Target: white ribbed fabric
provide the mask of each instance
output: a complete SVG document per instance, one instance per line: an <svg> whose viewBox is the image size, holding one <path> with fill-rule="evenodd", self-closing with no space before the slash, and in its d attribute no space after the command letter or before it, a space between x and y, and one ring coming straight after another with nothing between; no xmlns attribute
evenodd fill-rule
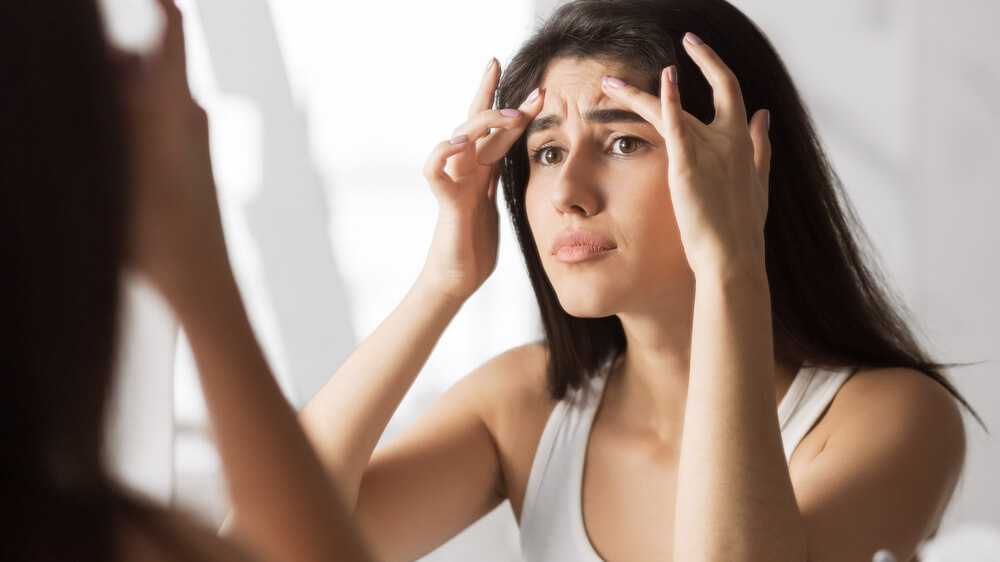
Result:
<svg viewBox="0 0 1000 562"><path fill-rule="evenodd" d="M607 375L606 369L605 374L591 379L588 384L556 405L546 424L535 455L527 486L520 522L520 541L523 560L527 562L603 562L589 541L583 522L581 499L582 481L586 449L593 419L599 405ZM852 368L831 369L805 365L797 374L778 407L778 414L786 461L825 410L843 384L853 372Z"/></svg>

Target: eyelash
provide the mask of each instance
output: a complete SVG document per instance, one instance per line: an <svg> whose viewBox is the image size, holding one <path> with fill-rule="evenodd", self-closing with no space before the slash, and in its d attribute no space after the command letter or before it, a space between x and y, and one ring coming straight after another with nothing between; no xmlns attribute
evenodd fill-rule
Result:
<svg viewBox="0 0 1000 562"><path fill-rule="evenodd" d="M628 154L617 154L617 156L623 156L628 157L633 155L649 145L649 143L639 138L632 135L619 135L611 139L610 146L612 147L621 140L626 139L636 142L638 145L635 152ZM556 164L547 164L541 161L542 154L546 151L556 147L551 144L546 144L530 151L530 162L545 166L551 166Z"/></svg>

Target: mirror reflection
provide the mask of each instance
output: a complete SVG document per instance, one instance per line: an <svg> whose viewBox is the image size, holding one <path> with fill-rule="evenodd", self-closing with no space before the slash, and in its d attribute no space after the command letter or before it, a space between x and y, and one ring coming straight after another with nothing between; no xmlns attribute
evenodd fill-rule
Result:
<svg viewBox="0 0 1000 562"><path fill-rule="evenodd" d="M103 2L99 3L113 73L126 66L144 88L121 96L130 154L127 185L193 185L211 178L185 214L136 210L144 195L109 195L133 206L117 214L126 240L120 262L110 253L104 269L124 268L120 308L106 303L102 345L117 357L103 454L114 480L155 503L186 511L203 526L265 558L331 547L346 558L449 560L610 560L798 557L869 560L960 560L1000 553L993 472L996 382L988 375L993 328L986 285L997 276L996 265L977 258L997 236L984 215L990 202L987 129L997 117L985 104L996 72L984 59L990 35L928 47L941 22L959 18L934 1L912 11L892 2L857 2L836 8L770 2L590 1L431 2L372 5L253 1ZM287 496L273 508L327 522L337 529L335 548L308 530L244 540L266 526L254 515L266 493L237 485L257 473L232 459L267 451L284 460L263 464ZM266 392L219 375L218 365L258 372ZM205 113L164 134L179 98ZM145 161L135 138L165 138L205 150L193 156L151 139ZM11 167L13 181L41 182L28 168ZM45 286L13 284L16 291L46 296ZM271 419L275 429L257 435L248 424ZM61 451L45 466L75 466ZM50 325L39 325L39 341L58 337Z"/></svg>

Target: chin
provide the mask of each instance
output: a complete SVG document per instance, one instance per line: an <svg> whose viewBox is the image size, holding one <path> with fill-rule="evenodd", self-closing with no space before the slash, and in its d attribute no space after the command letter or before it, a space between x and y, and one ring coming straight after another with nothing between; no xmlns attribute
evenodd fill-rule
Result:
<svg viewBox="0 0 1000 562"><path fill-rule="evenodd" d="M583 284L579 284L571 289L561 291L557 289L556 293L563 310L572 316L580 318L599 318L611 316L617 314L618 310L617 299L611 299L607 293Z"/></svg>

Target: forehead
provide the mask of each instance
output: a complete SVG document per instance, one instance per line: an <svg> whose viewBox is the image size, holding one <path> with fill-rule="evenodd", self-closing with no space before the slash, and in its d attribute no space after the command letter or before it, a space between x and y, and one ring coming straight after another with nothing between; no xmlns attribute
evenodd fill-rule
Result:
<svg viewBox="0 0 1000 562"><path fill-rule="evenodd" d="M542 113L551 113L562 116L572 113L578 113L588 108L603 107L615 107L619 105L609 99L601 90L601 80L605 75L614 76L645 89L648 87L646 78L638 71L619 62L590 59L562 57L554 59L549 65L543 77L541 86L545 91L544 103Z"/></svg>

